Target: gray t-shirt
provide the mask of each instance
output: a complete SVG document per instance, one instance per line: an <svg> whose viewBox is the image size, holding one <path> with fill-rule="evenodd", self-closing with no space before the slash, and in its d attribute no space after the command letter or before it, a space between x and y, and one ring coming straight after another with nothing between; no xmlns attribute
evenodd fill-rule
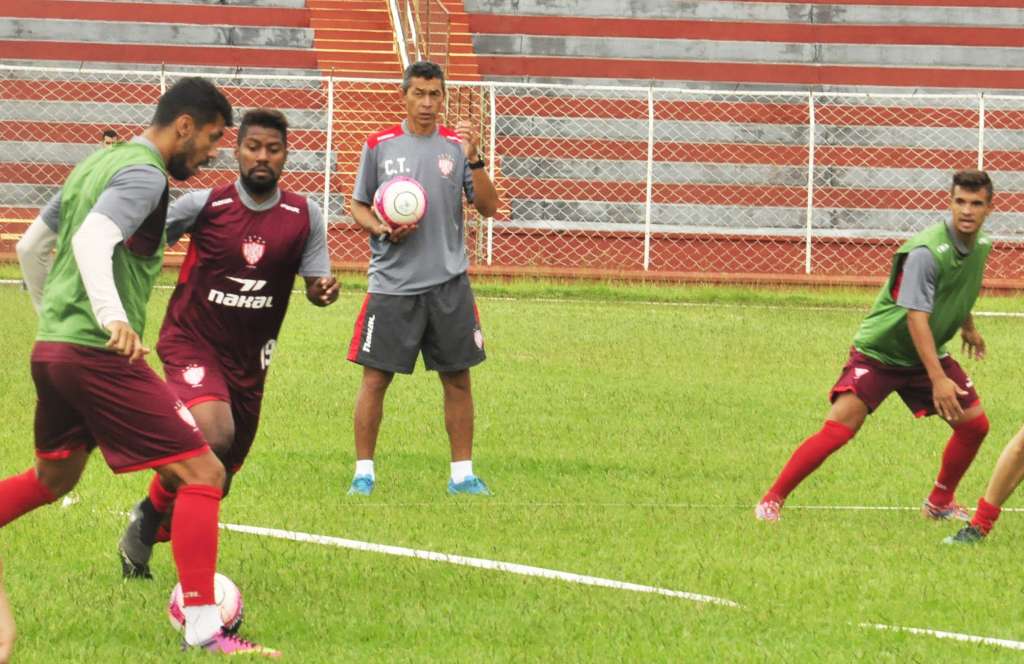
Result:
<svg viewBox="0 0 1024 664"><path fill-rule="evenodd" d="M473 202L472 176L459 139L453 130L441 126L429 137L410 133L404 121L401 127L395 127L371 136L364 145L353 194L354 200L371 206L377 187L395 176L412 177L423 186L427 195L427 213L416 230L398 244L370 237L371 252L368 293L411 295L422 293L467 271L469 266L465 243L462 196Z"/></svg>
<svg viewBox="0 0 1024 664"><path fill-rule="evenodd" d="M124 238L130 237L157 207L167 186L167 177L158 169L149 165L135 165L120 169L111 179L95 203L91 211L105 215L113 221L122 232ZM46 225L56 233L59 227L61 198L59 190L40 211L40 216ZM155 153L160 154L152 142L141 136L136 136L130 142L146 145Z"/></svg>
<svg viewBox="0 0 1024 664"><path fill-rule="evenodd" d="M903 266L902 279L896 303L903 308L931 313L934 307L934 297L938 274L938 265L930 250L923 245L909 252ZM952 227L952 221L947 221L947 228L955 250L962 256L968 255L972 249L959 240Z"/></svg>
<svg viewBox="0 0 1024 664"><path fill-rule="evenodd" d="M309 214L310 231L306 241L298 273L305 277L323 277L331 275L331 266L326 241L326 227L321 211L315 203L307 199ZM173 202L169 208L167 218L167 245L173 244L193 227L199 214L207 203L212 189L203 189L188 192ZM279 204L281 197L280 190L275 190L274 195L261 203L255 202L239 181L235 181L235 186L239 199L246 208L254 212L262 212L273 208Z"/></svg>

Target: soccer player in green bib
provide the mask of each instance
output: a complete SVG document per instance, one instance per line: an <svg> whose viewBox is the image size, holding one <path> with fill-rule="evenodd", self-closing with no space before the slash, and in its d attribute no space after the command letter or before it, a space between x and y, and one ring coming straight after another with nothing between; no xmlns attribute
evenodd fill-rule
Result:
<svg viewBox="0 0 1024 664"><path fill-rule="evenodd" d="M939 414L952 428L936 481L921 510L925 517L933 520L968 519L967 511L954 500L955 489L974 458L990 427L971 380L945 348L959 329L967 356L980 359L985 355L985 342L972 321L971 310L979 292L991 243L981 230L992 207L993 185L984 171L967 170L955 173L951 190L951 219L920 231L897 250L888 279L854 338L849 358L830 394L831 407L821 430L806 439L796 450L756 507L755 516L762 521L779 521L782 505L792 491L833 453L852 439L870 414L895 390L916 417Z"/></svg>
<svg viewBox="0 0 1024 664"><path fill-rule="evenodd" d="M185 628L183 647L225 654L279 655L224 630L214 595L218 537L218 514L226 472L198 429L191 413L143 359L150 350L142 344L147 303L163 262L169 192L167 175L185 181L218 155L217 144L232 121L232 107L221 91L204 78L182 78L159 99L151 126L130 141L99 150L78 163L48 207L60 210L52 265L47 274L48 251L42 259L21 262L26 283L39 309L39 328L31 359L31 371L37 394L34 467L0 481L0 527L70 491L79 480L92 450L99 447L108 466L117 474L151 468L178 490L173 553L184 595ZM38 218L22 240L29 243L42 232Z"/></svg>

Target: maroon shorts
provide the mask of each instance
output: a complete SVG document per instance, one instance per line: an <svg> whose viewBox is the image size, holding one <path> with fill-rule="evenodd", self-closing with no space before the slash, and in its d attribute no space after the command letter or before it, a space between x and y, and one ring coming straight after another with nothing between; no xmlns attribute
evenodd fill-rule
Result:
<svg viewBox="0 0 1024 664"><path fill-rule="evenodd" d="M830 394L830 401L834 402L842 392L852 392L867 405L869 412L873 412L893 391L897 392L909 409L918 417L935 414L932 393L932 385L924 367L898 367L885 364L851 348L849 358ZM978 404L980 400L971 380L952 357L948 356L939 359L944 373L968 394L958 396L959 403L965 410Z"/></svg>
<svg viewBox="0 0 1024 664"><path fill-rule="evenodd" d="M109 467L119 473L154 467L200 455L209 449L188 410L144 360L129 363L127 359L102 349L57 342L36 342L31 357L31 371L37 394L35 425L36 453L41 459L64 459L78 448L99 446Z"/></svg>
<svg viewBox="0 0 1024 664"><path fill-rule="evenodd" d="M250 450L258 428L265 376L265 372L249 373L231 370L225 367L217 352L208 345L192 340L186 341L176 337L161 337L157 350L164 367L165 378L171 389L188 408L207 401L223 401L229 404L234 422L235 436L231 449L222 461L229 472L235 473L241 468Z"/></svg>

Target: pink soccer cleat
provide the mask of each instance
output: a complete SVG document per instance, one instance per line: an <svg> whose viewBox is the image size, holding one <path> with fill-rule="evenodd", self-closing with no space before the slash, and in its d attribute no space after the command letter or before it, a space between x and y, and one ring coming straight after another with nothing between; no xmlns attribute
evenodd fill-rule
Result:
<svg viewBox="0 0 1024 664"><path fill-rule="evenodd" d="M755 507L755 516L759 521L776 522L780 520L780 513L782 506L782 501L768 499L764 499Z"/></svg>
<svg viewBox="0 0 1024 664"><path fill-rule="evenodd" d="M931 501L926 499L922 506L922 515L926 518L932 520L939 520L943 521L950 520L970 521L969 511L954 500L945 505L934 505Z"/></svg>
<svg viewBox="0 0 1024 664"><path fill-rule="evenodd" d="M248 655L275 658L281 657L281 652L259 645L238 636L223 629L205 643L194 647L208 652L229 655ZM192 648L183 642L181 650L188 650Z"/></svg>

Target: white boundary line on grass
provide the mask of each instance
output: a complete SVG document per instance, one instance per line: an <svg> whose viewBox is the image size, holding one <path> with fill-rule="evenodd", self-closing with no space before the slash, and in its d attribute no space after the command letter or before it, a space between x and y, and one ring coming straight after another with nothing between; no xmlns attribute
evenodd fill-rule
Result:
<svg viewBox="0 0 1024 664"><path fill-rule="evenodd" d="M948 639L979 644L998 646L1015 650L1024 650L1024 642L990 637L985 637L930 629L867 623L860 623L860 627L888 631L892 631L931 636L942 639Z"/></svg>
<svg viewBox="0 0 1024 664"><path fill-rule="evenodd" d="M773 310L826 311L867 311L866 307L854 306L777 305L750 303L706 302L671 302L632 300L605 300L593 298L549 298L498 296L477 296L477 299L485 301L525 301L563 304L578 303L597 303L690 308L731 308ZM1024 318L1024 312L998 312L976 311L972 315L980 317ZM0 285L21 285L23 281L15 279L0 279ZM173 289L174 285L158 285L154 287L163 290ZM302 290L293 290L292 294L302 294Z"/></svg>
<svg viewBox="0 0 1024 664"><path fill-rule="evenodd" d="M514 574L560 580L585 585L597 586L643 593L650 593L740 609L740 604L724 598L631 583L519 564L385 545L327 536L253 526L221 523L220 527L225 530L264 537L317 544L419 559L484 569L496 570Z"/></svg>

